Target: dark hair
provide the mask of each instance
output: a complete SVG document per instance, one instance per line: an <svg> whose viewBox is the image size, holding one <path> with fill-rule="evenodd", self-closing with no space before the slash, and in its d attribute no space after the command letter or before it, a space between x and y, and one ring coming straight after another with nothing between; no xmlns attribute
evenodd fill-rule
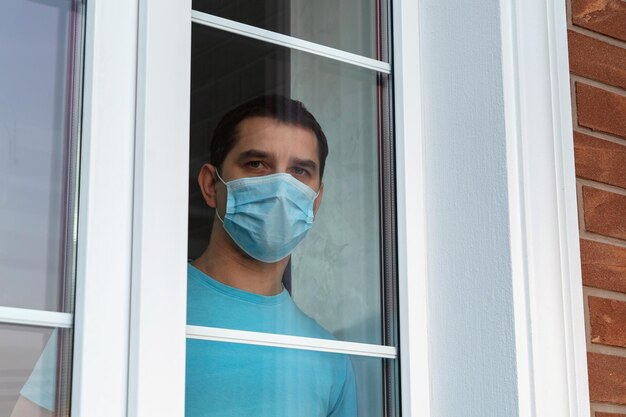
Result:
<svg viewBox="0 0 626 417"><path fill-rule="evenodd" d="M264 95L243 103L225 114L218 124L214 132L210 146L210 164L220 168L228 154L236 144L238 126L243 120L253 117L269 117L282 122L310 129L316 135L320 165L320 178L322 178L328 151L327 139L320 126L314 117L305 107L302 102L278 95Z"/></svg>

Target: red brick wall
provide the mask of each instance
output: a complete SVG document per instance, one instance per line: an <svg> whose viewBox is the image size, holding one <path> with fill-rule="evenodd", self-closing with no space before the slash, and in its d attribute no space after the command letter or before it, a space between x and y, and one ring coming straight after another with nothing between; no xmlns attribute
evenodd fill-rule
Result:
<svg viewBox="0 0 626 417"><path fill-rule="evenodd" d="M586 324L591 411L592 417L626 417L626 0L566 0L568 9L568 35L572 96L579 219L581 240L581 253Z"/></svg>

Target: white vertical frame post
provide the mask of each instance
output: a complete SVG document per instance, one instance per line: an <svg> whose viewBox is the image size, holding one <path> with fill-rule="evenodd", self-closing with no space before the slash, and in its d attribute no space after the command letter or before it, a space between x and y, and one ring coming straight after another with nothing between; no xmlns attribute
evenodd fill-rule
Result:
<svg viewBox="0 0 626 417"><path fill-rule="evenodd" d="M82 143L80 171L79 220L77 242L77 269L72 404L71 415L75 417L126 417L127 396L130 295L134 145L135 121L137 2L130 0L87 1Z"/></svg>
<svg viewBox="0 0 626 417"><path fill-rule="evenodd" d="M559 1L525 0L501 0L503 52L503 73L505 100L510 213L519 398L519 416L589 416L589 406L578 232L566 30L565 4Z"/></svg>
<svg viewBox="0 0 626 417"><path fill-rule="evenodd" d="M420 74L419 21L418 2L407 0L392 1L393 33L393 75L395 117L397 198L398 262L398 281L400 344L401 408L403 416L430 416L430 384L427 321L428 302L427 273L425 191L424 185L425 173L423 164Z"/></svg>
<svg viewBox="0 0 626 417"><path fill-rule="evenodd" d="M191 1L139 0L138 52L133 237L131 318L128 417L182 417L184 413L187 233L190 69L191 51Z"/></svg>

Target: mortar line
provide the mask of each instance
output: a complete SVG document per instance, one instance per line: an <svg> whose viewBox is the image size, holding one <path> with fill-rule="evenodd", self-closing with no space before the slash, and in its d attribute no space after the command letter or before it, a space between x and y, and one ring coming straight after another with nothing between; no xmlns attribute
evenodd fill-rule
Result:
<svg viewBox="0 0 626 417"><path fill-rule="evenodd" d="M623 49L626 49L626 42L619 39L614 38L581 26L576 25L572 20L572 26L568 25L568 29L574 32L576 32L589 37Z"/></svg>
<svg viewBox="0 0 626 417"><path fill-rule="evenodd" d="M583 286L583 293L589 296L598 297L596 298L614 299L619 301L626 302L626 293L600 288L585 286Z"/></svg>
<svg viewBox="0 0 626 417"><path fill-rule="evenodd" d="M615 246L622 248L626 248L626 241L611 237L591 232L589 232L585 231L580 231L580 238L591 241L599 243L607 244Z"/></svg>
<svg viewBox="0 0 626 417"><path fill-rule="evenodd" d="M626 405L622 405L609 403L591 402L591 410L594 414L592 417L594 417L596 412L611 413L617 413L626 414Z"/></svg>
<svg viewBox="0 0 626 417"><path fill-rule="evenodd" d="M601 89L608 92L611 92L620 96L626 98L626 90L621 88L606 84L602 82L591 79L580 75L574 74L570 72L570 78L577 82L592 86L596 88Z"/></svg>
<svg viewBox="0 0 626 417"><path fill-rule="evenodd" d="M616 194L623 196L626 196L626 189L616 186L592 180L579 177L576 177L576 182L584 186L585 186Z"/></svg>
<svg viewBox="0 0 626 417"><path fill-rule="evenodd" d="M626 139L625 139L598 131L593 130L589 128L582 126L574 126L574 132L580 133L597 138L598 139L604 140L624 146L626 146Z"/></svg>

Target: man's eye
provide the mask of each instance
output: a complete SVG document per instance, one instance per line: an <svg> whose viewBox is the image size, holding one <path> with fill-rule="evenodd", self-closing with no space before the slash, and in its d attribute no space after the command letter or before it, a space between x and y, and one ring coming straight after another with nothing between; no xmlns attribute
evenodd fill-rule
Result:
<svg viewBox="0 0 626 417"><path fill-rule="evenodd" d="M304 169L299 167L294 167L293 169L293 173L296 175L306 175L307 173L308 172Z"/></svg>
<svg viewBox="0 0 626 417"><path fill-rule="evenodd" d="M246 165L251 168L261 168L262 166L262 162L260 161L250 161L249 163L248 161Z"/></svg>

